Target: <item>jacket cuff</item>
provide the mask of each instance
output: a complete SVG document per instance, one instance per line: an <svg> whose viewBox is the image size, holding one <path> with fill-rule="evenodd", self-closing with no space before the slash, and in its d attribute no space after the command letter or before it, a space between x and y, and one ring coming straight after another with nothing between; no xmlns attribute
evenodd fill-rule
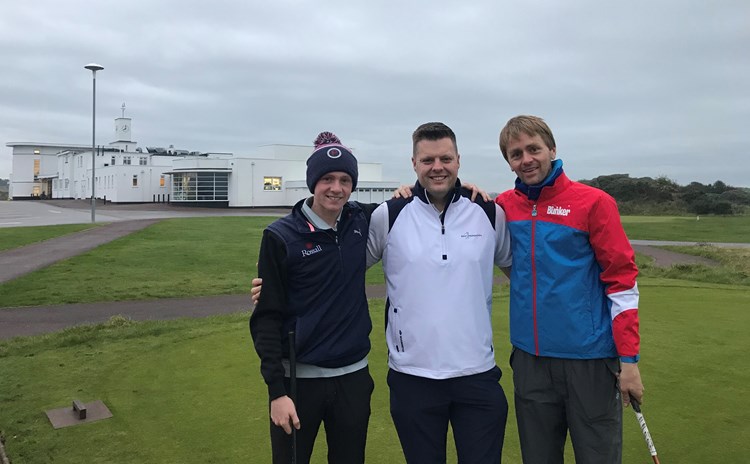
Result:
<svg viewBox="0 0 750 464"><path fill-rule="evenodd" d="M284 385L283 380L278 381L268 385L269 402L281 397L287 395L286 389Z"/></svg>
<svg viewBox="0 0 750 464"><path fill-rule="evenodd" d="M638 354L634 356L620 356L620 361L624 363L637 363L640 359L640 355Z"/></svg>

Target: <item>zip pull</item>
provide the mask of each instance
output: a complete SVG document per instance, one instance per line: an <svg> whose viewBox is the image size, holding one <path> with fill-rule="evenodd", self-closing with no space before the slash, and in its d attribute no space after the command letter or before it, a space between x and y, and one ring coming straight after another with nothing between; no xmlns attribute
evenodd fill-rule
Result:
<svg viewBox="0 0 750 464"><path fill-rule="evenodd" d="M532 210L531 215L532 217L536 217L537 215L537 204L534 204Z"/></svg>
<svg viewBox="0 0 750 464"><path fill-rule="evenodd" d="M445 211L445 209L441 215L440 214L441 224L441 234L444 238L445 232L444 217ZM442 260L447 260L447 254L443 253L445 254L442 254ZM443 246L445 250L445 240L443 237Z"/></svg>

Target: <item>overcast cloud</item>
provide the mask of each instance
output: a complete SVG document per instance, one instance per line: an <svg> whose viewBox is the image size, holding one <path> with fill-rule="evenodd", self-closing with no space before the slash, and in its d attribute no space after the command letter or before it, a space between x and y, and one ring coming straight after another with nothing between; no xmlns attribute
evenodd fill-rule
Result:
<svg viewBox="0 0 750 464"><path fill-rule="evenodd" d="M385 180L412 182L410 133L422 122L443 121L456 130L462 163L461 177L496 192L510 187L514 177L500 155L497 140L500 128L512 115L529 114L542 115L552 128L569 177L580 179L615 173L654 177L665 175L679 183L723 181L734 186L750 186L750 3L745 0L637 0L629 2L465 1L262 1L129 0L123 1L39 0L4 2L0 9L0 177L6 178L12 169L9 142L91 143L91 73L82 67L93 61L105 66L97 75L97 143L107 143L114 138L114 122L124 101L139 145L252 155L256 146L274 143L309 145L320 130L333 130L345 144L354 147L360 160L382 162Z"/></svg>

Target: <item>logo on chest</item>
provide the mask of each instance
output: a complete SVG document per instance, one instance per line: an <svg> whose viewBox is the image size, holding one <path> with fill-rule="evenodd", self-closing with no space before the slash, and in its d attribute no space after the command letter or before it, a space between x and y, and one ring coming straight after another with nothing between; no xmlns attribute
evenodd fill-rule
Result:
<svg viewBox="0 0 750 464"><path fill-rule="evenodd" d="M466 239L479 238L483 236L481 235L483 234L466 232L459 236L462 238Z"/></svg>
<svg viewBox="0 0 750 464"><path fill-rule="evenodd" d="M307 246L311 248L301 250L303 258L317 253L322 251L322 247L320 244L314 247L311 246L313 245L308 243Z"/></svg>
<svg viewBox="0 0 750 464"><path fill-rule="evenodd" d="M557 206L548 206L547 209L547 214L549 215L562 216L567 216L569 215L571 211L569 208L565 208Z"/></svg>

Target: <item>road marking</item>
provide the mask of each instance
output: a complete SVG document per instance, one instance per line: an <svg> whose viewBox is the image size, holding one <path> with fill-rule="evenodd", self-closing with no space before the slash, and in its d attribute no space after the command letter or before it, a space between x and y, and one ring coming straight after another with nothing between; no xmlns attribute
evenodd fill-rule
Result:
<svg viewBox="0 0 750 464"><path fill-rule="evenodd" d="M48 212L57 214L61 214L61 211L57 210L48 210Z"/></svg>
<svg viewBox="0 0 750 464"><path fill-rule="evenodd" d="M8 222L6 223L0 223L0 226L5 225L17 225L22 223L20 222Z"/></svg>

